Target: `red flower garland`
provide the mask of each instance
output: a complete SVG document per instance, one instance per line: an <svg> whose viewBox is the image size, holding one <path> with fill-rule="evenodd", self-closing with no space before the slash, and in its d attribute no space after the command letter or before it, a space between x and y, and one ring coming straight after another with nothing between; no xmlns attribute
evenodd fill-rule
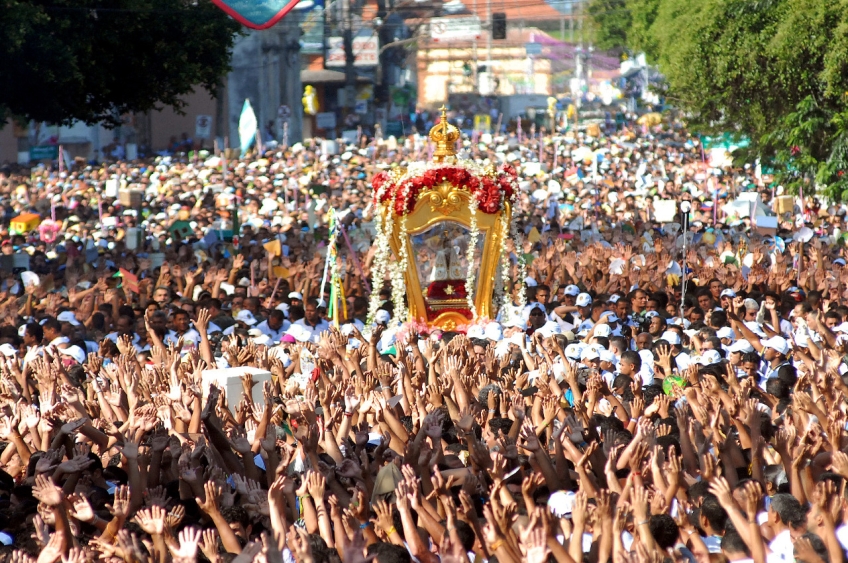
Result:
<svg viewBox="0 0 848 563"><path fill-rule="evenodd" d="M395 183L386 171L376 174L372 180L375 196L382 203L388 203L395 199L395 214L403 215L413 210L419 194L424 190L433 188L442 182L447 181L453 185L467 190L475 196L480 211L489 214L499 213L504 200L511 200L517 185L517 172L512 166L503 165L495 177L485 176L479 177L463 167L447 166L430 169L419 176L407 179L399 183ZM385 185L386 189L379 193Z"/></svg>

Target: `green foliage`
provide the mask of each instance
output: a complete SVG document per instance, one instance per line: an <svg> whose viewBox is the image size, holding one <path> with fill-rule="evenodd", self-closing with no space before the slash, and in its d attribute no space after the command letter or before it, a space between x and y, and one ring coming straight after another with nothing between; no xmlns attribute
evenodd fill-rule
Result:
<svg viewBox="0 0 848 563"><path fill-rule="evenodd" d="M626 0L591 0L587 6L587 10L594 24L594 39L599 49L616 49L628 47L628 32L632 26L632 21Z"/></svg>
<svg viewBox="0 0 848 563"><path fill-rule="evenodd" d="M230 51L240 26L207 0L6 0L0 3L0 89L0 123L10 115L60 124L80 120L90 123L105 121L113 123L123 113L150 110L172 105L177 111L185 105L181 98L200 84L212 93L218 81L229 69Z"/></svg>
<svg viewBox="0 0 848 563"><path fill-rule="evenodd" d="M686 112L692 128L707 135L726 132L752 138L748 153L777 168L780 181L792 189L814 184L835 199L848 199L848 180L843 179L848 171L848 0L623 0L631 24L624 35L626 48L645 52L666 77L669 102ZM596 17L596 24L603 28L607 21Z"/></svg>

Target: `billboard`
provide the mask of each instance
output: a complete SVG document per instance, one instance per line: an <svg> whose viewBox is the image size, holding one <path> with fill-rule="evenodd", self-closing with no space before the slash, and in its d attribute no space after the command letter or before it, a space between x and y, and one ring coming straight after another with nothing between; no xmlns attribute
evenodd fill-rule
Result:
<svg viewBox="0 0 848 563"><path fill-rule="evenodd" d="M374 34L370 34L365 36L358 36L353 38L353 50L355 58L354 65L358 67L376 66L379 62L379 38ZM327 52L325 62L325 67L345 67L345 56L343 37L329 37L327 41Z"/></svg>
<svg viewBox="0 0 848 563"><path fill-rule="evenodd" d="M430 26L431 36L432 41L436 42L457 41L470 41L481 38L482 28L479 17L475 16L463 16L465 17L436 18L432 18Z"/></svg>

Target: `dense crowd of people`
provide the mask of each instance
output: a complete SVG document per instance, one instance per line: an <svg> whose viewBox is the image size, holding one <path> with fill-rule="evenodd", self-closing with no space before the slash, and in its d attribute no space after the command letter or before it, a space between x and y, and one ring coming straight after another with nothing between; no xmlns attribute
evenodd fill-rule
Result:
<svg viewBox="0 0 848 563"><path fill-rule="evenodd" d="M371 180L375 173L427 158L426 138L374 140L330 154L327 143L312 141L240 159L124 161L0 171L0 199L5 209L0 260L0 560L16 563L152 562L269 563L548 563L708 563L841 563L848 551L846 356L848 337L848 271L842 234L847 207L810 197L794 199L771 230L755 217L784 194L759 167L709 162L699 142L672 121L650 129L631 123L618 130L467 139L461 157L516 165L522 178L515 222L522 239L507 244L515 302L465 333L397 331L389 287L369 278L375 250ZM330 208L344 227L338 248L348 309L338 328L327 317L329 286L323 282ZM29 211L60 223L59 233L9 231L10 219ZM209 385L210 369L244 368L239 389ZM670 216L662 200L693 205L689 217ZM367 314L372 290L385 300L372 323ZM123 197L124 189L140 192L140 202Z"/></svg>

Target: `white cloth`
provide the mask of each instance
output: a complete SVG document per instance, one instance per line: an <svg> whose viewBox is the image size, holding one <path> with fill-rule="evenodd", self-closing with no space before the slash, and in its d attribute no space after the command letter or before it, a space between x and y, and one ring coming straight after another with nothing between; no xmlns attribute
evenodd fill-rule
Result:
<svg viewBox="0 0 848 563"><path fill-rule="evenodd" d="M776 535L773 540L768 544L771 551L767 558L767 563L791 563L795 562L793 541L790 534L789 530L786 530Z"/></svg>
<svg viewBox="0 0 848 563"><path fill-rule="evenodd" d="M329 330L330 324L326 320L320 319L316 326L314 328L306 322L305 317L295 322L294 324L298 325L307 332L310 336L309 340L314 343L318 343L320 340L320 334Z"/></svg>
<svg viewBox="0 0 848 563"><path fill-rule="evenodd" d="M275 330L270 327L267 320L265 320L254 327L270 338L273 343L279 343L282 337L292 324L285 319L279 330Z"/></svg>

